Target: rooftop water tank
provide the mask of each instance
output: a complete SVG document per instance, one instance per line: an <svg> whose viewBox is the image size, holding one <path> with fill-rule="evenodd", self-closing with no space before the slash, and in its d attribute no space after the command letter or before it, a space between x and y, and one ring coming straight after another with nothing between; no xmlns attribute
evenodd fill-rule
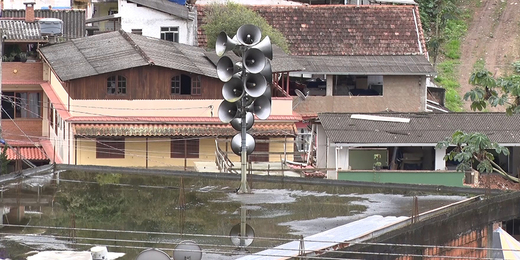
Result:
<svg viewBox="0 0 520 260"><path fill-rule="evenodd" d="M55 18L44 18L39 20L38 20L40 27L40 32L42 36L53 35L62 35L63 33L63 24L62 20Z"/></svg>

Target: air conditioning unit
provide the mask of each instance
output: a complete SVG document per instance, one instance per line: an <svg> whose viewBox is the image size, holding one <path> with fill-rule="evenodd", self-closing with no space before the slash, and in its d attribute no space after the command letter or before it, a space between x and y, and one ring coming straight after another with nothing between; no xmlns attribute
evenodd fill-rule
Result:
<svg viewBox="0 0 520 260"><path fill-rule="evenodd" d="M45 18L38 20L38 22L40 26L40 32L42 36L49 36L62 35L63 33L63 21L59 19L55 18Z"/></svg>

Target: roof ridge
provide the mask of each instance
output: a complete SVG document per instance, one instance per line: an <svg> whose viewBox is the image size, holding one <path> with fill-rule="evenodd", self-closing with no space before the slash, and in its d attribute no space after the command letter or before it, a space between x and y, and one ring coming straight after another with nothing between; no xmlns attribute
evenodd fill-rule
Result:
<svg viewBox="0 0 520 260"><path fill-rule="evenodd" d="M119 30L120 33L125 40L130 43L132 47L136 50L138 54L140 54L144 61L150 65L155 65L155 64L149 56L139 47L124 30Z"/></svg>

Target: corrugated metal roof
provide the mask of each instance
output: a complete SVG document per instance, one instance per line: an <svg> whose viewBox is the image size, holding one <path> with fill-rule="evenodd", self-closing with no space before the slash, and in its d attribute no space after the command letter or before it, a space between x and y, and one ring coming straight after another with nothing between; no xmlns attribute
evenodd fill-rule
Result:
<svg viewBox="0 0 520 260"><path fill-rule="evenodd" d="M142 66L153 65L195 73L215 78L217 77L215 66L204 56L204 49L197 47L158 39L134 34L128 34L122 30L118 31L100 34L40 48L41 53L49 62L61 80L65 81Z"/></svg>
<svg viewBox="0 0 520 260"><path fill-rule="evenodd" d="M378 116L387 117L410 118L410 123L402 123L357 119L351 118L352 114L348 113L319 113L318 116L327 136L331 143L358 144L390 143L394 144L405 143L427 143L434 144L447 138L452 136L455 131L460 130L467 132L479 132L488 135L491 141L501 143L516 143L520 144L520 115L508 116L504 113L391 113L369 114Z"/></svg>
<svg viewBox="0 0 520 260"><path fill-rule="evenodd" d="M32 160L36 161L49 160L41 148L37 147L14 147L12 148L8 148L6 154L7 152L7 159L10 160L23 159Z"/></svg>
<svg viewBox="0 0 520 260"><path fill-rule="evenodd" d="M390 226L401 223L410 218L402 216L402 217L373 215L356 221L327 230L326 231L303 238L305 247L301 248L301 241L297 240L286 243L276 247L238 258L238 260L280 260L297 258L301 250L305 250L305 254L313 255L315 254L319 255L327 251L333 251L334 249L346 247L352 241L362 241L368 239L366 235Z"/></svg>
<svg viewBox="0 0 520 260"><path fill-rule="evenodd" d="M184 136L233 136L240 132L235 130L228 124L219 124L74 124L74 134L77 136L87 136L91 137L104 136L151 136L155 137ZM248 133L254 136L292 136L296 135L296 128L294 123L255 123Z"/></svg>
<svg viewBox="0 0 520 260"><path fill-rule="evenodd" d="M42 42L47 41L41 36L40 31L40 27L38 22L32 22L28 23L23 20L15 20L11 19L7 20L3 19L0 22L0 26L3 31L2 33L5 38L4 41L27 41Z"/></svg>
<svg viewBox="0 0 520 260"><path fill-rule="evenodd" d="M424 55L398 55L396 56L294 56L292 57L305 67L304 71L311 73L318 73L342 75L431 75L436 74L435 70L431 64Z"/></svg>
<svg viewBox="0 0 520 260"><path fill-rule="evenodd" d="M63 21L63 36L67 39L80 38L85 36L86 29L85 24L85 10L75 9L68 10L52 9L34 9L36 19L37 18L55 18L59 19ZM25 9L6 9L2 11L2 18L25 18Z"/></svg>
<svg viewBox="0 0 520 260"><path fill-rule="evenodd" d="M169 1L159 0L127 0L127 2L134 3L140 5L159 11L174 15L181 18L185 19L189 19L191 20L195 17L189 15L189 9L185 6Z"/></svg>

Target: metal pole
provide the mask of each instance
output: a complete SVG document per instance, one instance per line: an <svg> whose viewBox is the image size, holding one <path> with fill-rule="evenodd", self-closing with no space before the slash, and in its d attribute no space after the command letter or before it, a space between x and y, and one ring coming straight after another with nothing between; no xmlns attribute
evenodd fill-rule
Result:
<svg viewBox="0 0 520 260"><path fill-rule="evenodd" d="M241 184L238 193L250 193L250 190L247 183L247 158L246 135L247 131L246 126L246 117L245 104L246 98L242 96L241 108L240 106L241 122Z"/></svg>

